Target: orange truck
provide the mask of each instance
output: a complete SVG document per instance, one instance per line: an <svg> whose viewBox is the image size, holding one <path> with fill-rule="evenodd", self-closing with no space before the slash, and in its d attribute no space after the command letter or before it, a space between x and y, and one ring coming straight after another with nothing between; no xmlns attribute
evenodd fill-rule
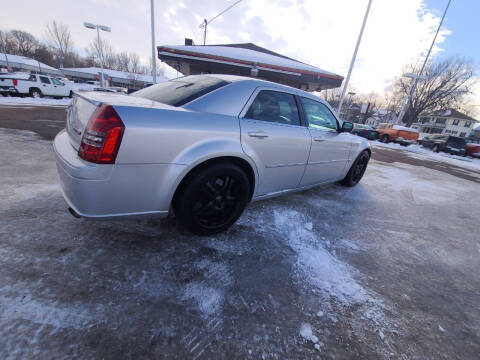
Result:
<svg viewBox="0 0 480 360"><path fill-rule="evenodd" d="M395 142L400 144L404 146L407 146L417 141L419 137L419 133L417 129L386 123L380 123L375 129L379 134L379 140L384 143Z"/></svg>

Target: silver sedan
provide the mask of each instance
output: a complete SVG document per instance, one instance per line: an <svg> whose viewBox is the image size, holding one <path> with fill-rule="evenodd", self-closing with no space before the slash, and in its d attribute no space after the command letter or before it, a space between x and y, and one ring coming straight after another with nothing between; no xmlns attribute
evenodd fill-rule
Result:
<svg viewBox="0 0 480 360"><path fill-rule="evenodd" d="M130 216L166 216L171 210L185 227L196 234L207 235L224 231L239 218L248 202L338 181L347 186L354 186L360 181L366 169L371 153L369 142L350 134L353 124L339 120L327 103L310 93L274 83L245 77L221 75L199 75L183 77L149 87L128 96L114 93L86 92L76 94L68 112L66 129L58 134L54 142L56 161L62 189L70 211L74 216L97 219Z"/></svg>

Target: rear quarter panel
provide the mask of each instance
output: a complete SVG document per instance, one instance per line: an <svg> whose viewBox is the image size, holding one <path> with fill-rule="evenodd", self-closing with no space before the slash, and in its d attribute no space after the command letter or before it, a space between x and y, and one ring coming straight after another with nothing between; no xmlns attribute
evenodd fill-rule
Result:
<svg viewBox="0 0 480 360"><path fill-rule="evenodd" d="M191 169L209 159L227 156L238 157L248 162L254 171L257 184L258 173L254 162L244 154L240 142L239 117L207 113L202 113L188 110L140 108L134 107L116 106L115 108L125 125L125 131L119 151L116 163L121 164L170 164L183 165L182 173L172 173L169 179L173 186L172 193L181 180Z"/></svg>

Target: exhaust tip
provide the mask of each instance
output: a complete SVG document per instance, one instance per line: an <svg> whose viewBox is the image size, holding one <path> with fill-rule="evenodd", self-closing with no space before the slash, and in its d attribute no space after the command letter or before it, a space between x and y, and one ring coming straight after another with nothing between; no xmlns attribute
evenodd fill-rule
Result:
<svg viewBox="0 0 480 360"><path fill-rule="evenodd" d="M75 210L70 207L69 206L68 210L73 217L77 218L81 218L81 217Z"/></svg>

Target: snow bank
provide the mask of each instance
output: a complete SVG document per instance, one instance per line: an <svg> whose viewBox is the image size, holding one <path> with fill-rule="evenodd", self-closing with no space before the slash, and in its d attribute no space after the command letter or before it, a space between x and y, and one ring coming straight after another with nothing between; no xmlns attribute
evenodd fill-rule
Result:
<svg viewBox="0 0 480 360"><path fill-rule="evenodd" d="M42 98L38 98L28 97L24 98L18 97L0 97L0 105L22 105L45 106L62 106L67 107L71 102L71 98L55 99L46 97Z"/></svg>
<svg viewBox="0 0 480 360"><path fill-rule="evenodd" d="M440 153L436 153L430 150L419 145L411 145L407 147L394 143L389 143L387 144L379 142L370 142L375 147L386 148L405 151L407 153L412 153L408 155L421 160L427 160L441 162L471 170L476 171L480 171L480 159L473 159L468 157L464 157L441 152Z"/></svg>

